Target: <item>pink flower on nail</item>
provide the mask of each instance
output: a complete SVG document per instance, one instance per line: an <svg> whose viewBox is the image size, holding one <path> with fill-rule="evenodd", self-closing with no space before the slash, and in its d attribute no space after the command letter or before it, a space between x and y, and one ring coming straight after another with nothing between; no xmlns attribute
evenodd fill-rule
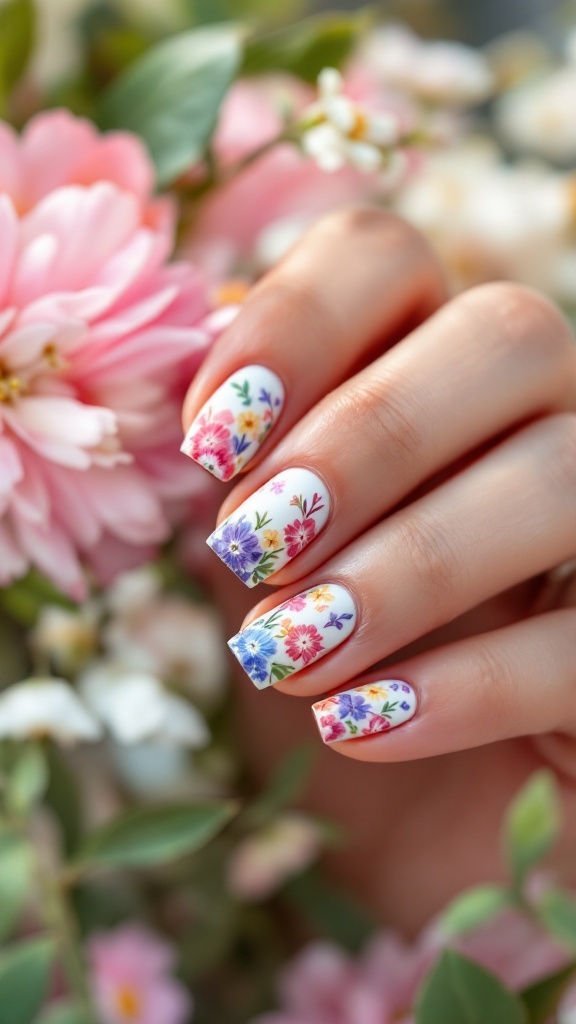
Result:
<svg viewBox="0 0 576 1024"><path fill-rule="evenodd" d="M309 544L313 538L316 530L316 522L311 518L305 518L301 520L296 520L284 528L284 536L287 547L287 555L289 559L293 558Z"/></svg>
<svg viewBox="0 0 576 1024"><path fill-rule="evenodd" d="M287 634L284 640L287 653L293 661L298 661L301 657L305 666L315 658L318 653L325 649L322 641L322 637L315 626L311 625L299 625L293 627Z"/></svg>
<svg viewBox="0 0 576 1024"><path fill-rule="evenodd" d="M342 722L337 719L335 715L331 714L321 716L320 722L323 732L323 737L325 741L330 742L336 740L346 733L346 728Z"/></svg>
<svg viewBox="0 0 576 1024"><path fill-rule="evenodd" d="M285 481L280 480L276 480L272 482L270 487L270 491L275 494L282 494L284 490L285 486Z"/></svg>
<svg viewBox="0 0 576 1024"><path fill-rule="evenodd" d="M234 463L230 448L230 430L227 429L227 425L233 422L233 416L226 410L209 419L205 415L199 418L197 430L191 439L190 446L190 454L193 459L205 465L218 467L224 480L229 479L234 472Z"/></svg>
<svg viewBox="0 0 576 1024"><path fill-rule="evenodd" d="M299 611L303 610L306 606L306 599L305 595L299 594L293 597L284 603L283 607L287 610L295 611Z"/></svg>
<svg viewBox="0 0 576 1024"><path fill-rule="evenodd" d="M386 717L376 714L372 714L367 722L361 730L363 734L368 735L384 732L391 728L391 723Z"/></svg>

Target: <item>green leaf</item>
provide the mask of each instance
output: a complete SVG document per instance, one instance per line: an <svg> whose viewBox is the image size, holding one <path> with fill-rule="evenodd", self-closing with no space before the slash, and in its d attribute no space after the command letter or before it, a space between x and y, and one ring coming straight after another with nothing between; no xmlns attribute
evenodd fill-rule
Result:
<svg viewBox="0 0 576 1024"><path fill-rule="evenodd" d="M572 893L559 889L549 889L537 906L538 915L544 926L548 930L560 941L576 949L576 897Z"/></svg>
<svg viewBox="0 0 576 1024"><path fill-rule="evenodd" d="M33 0L10 0L0 7L0 101L4 106L12 88L23 75L33 48L35 29L35 12Z"/></svg>
<svg viewBox="0 0 576 1024"><path fill-rule="evenodd" d="M229 25L200 29L177 35L154 46L132 65L106 90L99 104L98 118L102 127L128 129L140 135L147 144L155 163L159 185L166 185L182 174L205 155L216 124L220 105L240 66L242 55L241 35L238 26Z"/></svg>
<svg viewBox="0 0 576 1024"><path fill-rule="evenodd" d="M314 82L323 67L340 67L350 54L361 32L366 31L371 19L365 10L353 14L324 13L296 23L287 27L254 36L247 44L242 72L247 75L266 73L272 71L288 71L308 82Z"/></svg>
<svg viewBox="0 0 576 1024"><path fill-rule="evenodd" d="M66 1001L55 1004L48 1008L42 1015L38 1021L38 1024L93 1024L93 1022L80 1007L73 1003Z"/></svg>
<svg viewBox="0 0 576 1024"><path fill-rule="evenodd" d="M17 817L28 814L43 796L48 782L48 775L46 761L41 747L36 744L28 744L20 751L9 777L6 789L6 806Z"/></svg>
<svg viewBox="0 0 576 1024"><path fill-rule="evenodd" d="M41 939L22 943L6 951L0 958L0 1002L2 1024L32 1024L43 1002L49 979L49 973L53 955L53 946L48 940Z"/></svg>
<svg viewBox="0 0 576 1024"><path fill-rule="evenodd" d="M301 795L309 778L316 753L315 744L306 743L289 752L287 756L277 765L265 790L245 813L243 820L249 821L251 826L264 823L275 817L278 812L297 801Z"/></svg>
<svg viewBox="0 0 576 1024"><path fill-rule="evenodd" d="M77 782L66 755L53 742L46 747L46 754L49 772L49 782L45 797L45 803L56 818L59 826L64 851L69 857L77 849L82 835L84 822L84 813Z"/></svg>
<svg viewBox="0 0 576 1024"><path fill-rule="evenodd" d="M32 851L28 843L18 835L4 831L0 835L0 942L6 939L16 927L27 900L31 880L32 866Z"/></svg>
<svg viewBox="0 0 576 1024"><path fill-rule="evenodd" d="M294 666L277 663L273 663L271 669L271 676L277 681L282 681L294 672L295 668Z"/></svg>
<svg viewBox="0 0 576 1024"><path fill-rule="evenodd" d="M475 963L452 950L445 950L430 974L425 981L417 1001L416 1024L527 1024L526 1012L520 1000L502 984L495 975L485 970Z"/></svg>
<svg viewBox="0 0 576 1024"><path fill-rule="evenodd" d="M78 606L58 591L48 580L35 570L31 570L25 577L6 588L0 589L0 603L12 618L25 627L33 626L42 608L47 604L57 604L65 608L72 610Z"/></svg>
<svg viewBox="0 0 576 1024"><path fill-rule="evenodd" d="M553 975L534 984L521 993L522 1000L527 1010L530 1024L547 1024L554 1016L556 1010L566 990L573 980L576 974L576 963L571 963Z"/></svg>
<svg viewBox="0 0 576 1024"><path fill-rule="evenodd" d="M469 889L458 896L452 901L442 915L441 926L445 933L456 935L478 927L487 921L510 903L510 894L503 886L486 884Z"/></svg>
<svg viewBox="0 0 576 1024"><path fill-rule="evenodd" d="M559 793L555 776L549 769L542 769L531 777L510 805L505 819L504 834L507 857L517 888L521 888L528 872L547 855L558 837L561 825L561 814Z"/></svg>
<svg viewBox="0 0 576 1024"><path fill-rule="evenodd" d="M207 844L231 819L238 809L233 802L207 802L202 804L178 805L140 809L122 816L89 836L71 867L72 873L82 873L94 867L140 867L164 864L183 856L195 852Z"/></svg>
<svg viewBox="0 0 576 1024"><path fill-rule="evenodd" d="M330 884L313 870L309 870L298 877L289 881L282 891L284 895L313 927L322 934L352 952L359 952L376 930L377 924L365 909ZM440 1018L433 1024L449 1024Z"/></svg>

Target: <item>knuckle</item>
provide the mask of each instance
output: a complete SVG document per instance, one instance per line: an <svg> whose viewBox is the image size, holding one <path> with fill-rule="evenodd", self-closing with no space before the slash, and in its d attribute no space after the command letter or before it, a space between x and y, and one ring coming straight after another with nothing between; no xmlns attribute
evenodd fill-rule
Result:
<svg viewBox="0 0 576 1024"><path fill-rule="evenodd" d="M479 642L474 652L475 664L474 678L479 690L484 708L488 715L492 710L496 720L501 721L502 714L512 712L517 706L520 699L518 674L515 664L515 655L505 652L502 645L496 649L488 638L485 642Z"/></svg>
<svg viewBox="0 0 576 1024"><path fill-rule="evenodd" d="M396 523L397 533L396 538L410 562L410 570L422 592L436 600L440 599L444 605L452 606L452 596L456 588L460 590L464 583L465 569L465 562L459 555L455 543L435 516L421 510L403 517Z"/></svg>
<svg viewBox="0 0 576 1024"><path fill-rule="evenodd" d="M415 227L394 213L374 206L353 205L329 214L320 220L311 231L336 236L339 242L356 237L361 240L370 238L379 241L386 250L398 253L409 251L413 257L420 252L429 261L432 257L432 249L423 234Z"/></svg>
<svg viewBox="0 0 576 1024"><path fill-rule="evenodd" d="M424 446L425 431L422 425L422 415L415 405L415 400L404 395L401 386L376 379L367 379L356 382L339 395L331 397L331 412L339 437L343 423L353 424L353 431L370 449L374 466L386 464L406 466L407 459L410 463L418 462Z"/></svg>
<svg viewBox="0 0 576 1024"><path fill-rule="evenodd" d="M572 334L569 326L557 308L541 294L524 285L515 282L499 281L477 286L464 293L454 301L467 311L486 328L485 333L486 344L498 345L509 351L525 355L529 346L544 353L548 359L565 361L573 366L576 354Z"/></svg>

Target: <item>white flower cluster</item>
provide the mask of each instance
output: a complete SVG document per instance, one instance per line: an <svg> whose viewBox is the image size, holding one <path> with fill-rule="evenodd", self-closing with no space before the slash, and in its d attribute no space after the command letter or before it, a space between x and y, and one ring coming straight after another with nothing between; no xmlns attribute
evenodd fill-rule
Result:
<svg viewBox="0 0 576 1024"><path fill-rule="evenodd" d="M205 747L211 737L205 719L193 702L165 685L175 685L208 709L222 691L224 668L217 623L211 610L190 603L180 596L162 594L156 574L150 569L141 569L120 577L99 608L92 603L74 612L51 605L43 609L33 635L33 649L57 668L75 678L75 686L63 678L41 674L8 687L0 695L0 738L22 739L46 735L65 745L100 740L106 732L117 744L126 745L149 743L194 749Z"/></svg>

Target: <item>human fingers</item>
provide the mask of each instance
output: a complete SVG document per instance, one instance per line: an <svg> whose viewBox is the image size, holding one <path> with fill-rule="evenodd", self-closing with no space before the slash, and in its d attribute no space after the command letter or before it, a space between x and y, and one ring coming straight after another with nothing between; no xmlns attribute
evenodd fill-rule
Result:
<svg viewBox="0 0 576 1024"><path fill-rule="evenodd" d="M420 637L449 622L493 596L576 556L576 414L561 414L537 420L434 489L377 525L322 566L322 571L262 602L252 614L250 623L229 642L233 652L258 687L277 682L282 690L302 696L330 691ZM320 659L342 644L342 648L324 660Z"/></svg>
<svg viewBox="0 0 576 1024"><path fill-rule="evenodd" d="M421 236L397 217L376 209L354 209L329 216L312 229L287 257L252 290L235 321L215 344L188 392L183 413L185 439L181 449L221 480L229 480L253 459L272 428L278 440L320 397L342 382L375 347L391 342L394 336L428 316L446 297L440 266Z"/></svg>
<svg viewBox="0 0 576 1024"><path fill-rule="evenodd" d="M557 732L570 737L574 747L576 728L576 608L543 614L510 626L430 651L386 669L375 678L363 680L314 704L313 711L322 739L341 753L357 760L390 762L424 758L517 737Z"/></svg>
<svg viewBox="0 0 576 1024"><path fill-rule="evenodd" d="M539 295L518 285L497 283L475 289L450 302L405 339L321 401L233 491L224 504L221 514L226 515L207 543L249 587L273 576L273 583L286 584L314 570L425 482L470 452L537 414L576 406L576 349L568 326L557 311Z"/></svg>

